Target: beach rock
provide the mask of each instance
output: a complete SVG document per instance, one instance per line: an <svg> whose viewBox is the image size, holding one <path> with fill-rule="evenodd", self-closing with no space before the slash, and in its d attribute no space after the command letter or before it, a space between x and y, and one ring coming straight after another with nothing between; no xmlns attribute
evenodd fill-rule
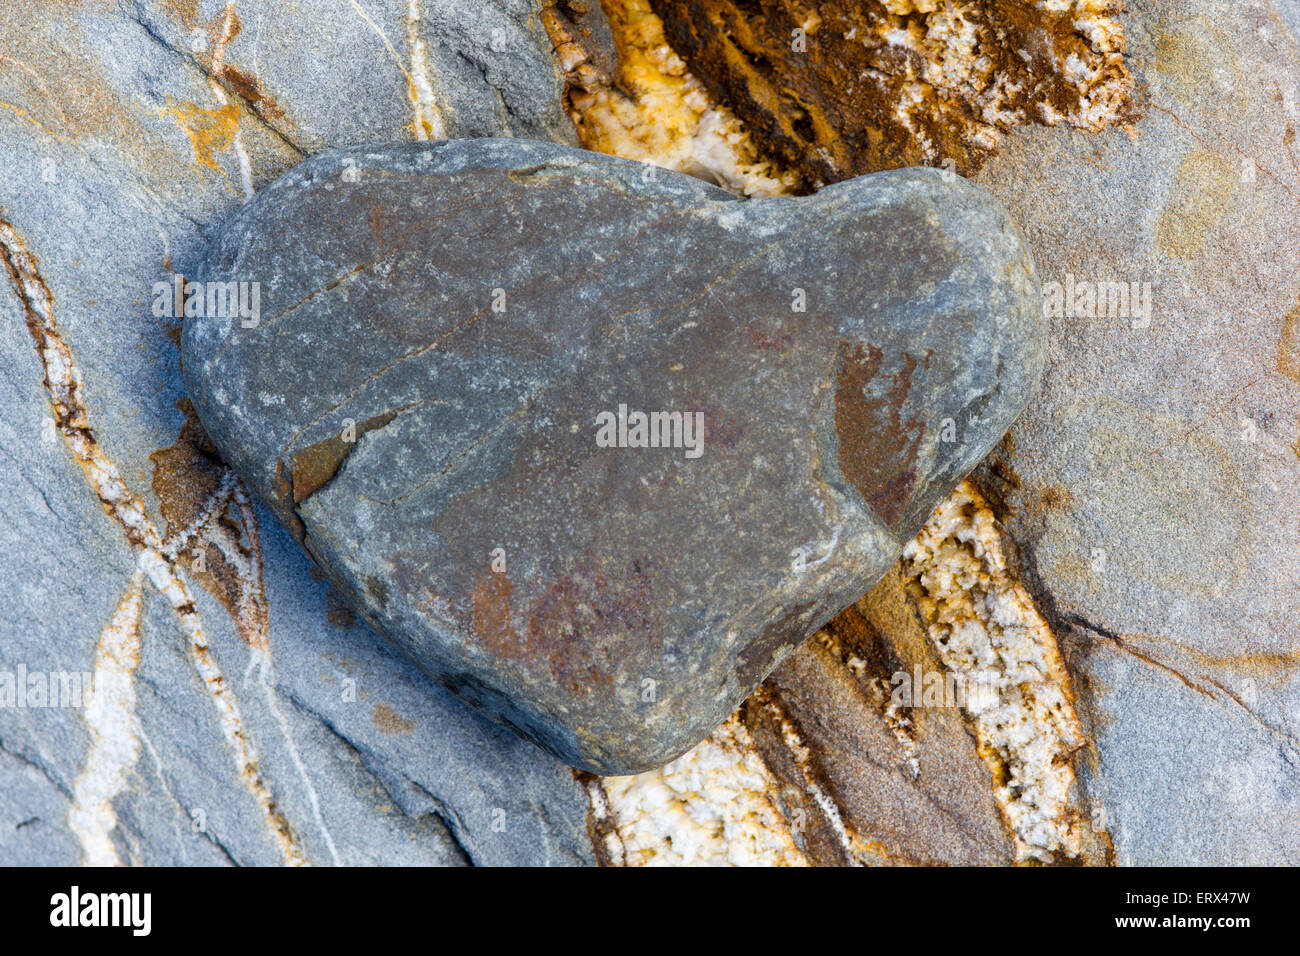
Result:
<svg viewBox="0 0 1300 956"><path fill-rule="evenodd" d="M76 693L0 707L0 864L384 864L568 865L592 862L586 791L560 762L463 706L349 614L291 537L262 508L238 505L238 487L183 411L174 319L153 314L151 287L178 274L193 275L208 239L245 198L311 153L347 143L415 138L439 115L449 133L573 137L558 101L561 80L535 2L366 0L321 5L261 0L71 4L38 0L6 8L0 24L0 370L8 409L0 424L0 552L8 586L0 633L0 682L23 673L39 687L77 678ZM112 708L88 708L82 674L130 674ZM99 497L111 472L140 507L107 513ZM55 415L52 387L76 376L75 408ZM139 547L149 525L168 542L155 554ZM137 618L133 578L148 564ZM98 456L92 470L73 452L72 443Z"/></svg>
<svg viewBox="0 0 1300 956"><path fill-rule="evenodd" d="M309 159L251 201L212 243L196 289L244 290L245 312L188 315L182 344L183 372L200 419L223 456L310 552L356 610L459 696L576 766L609 774L649 769L679 754L717 726L790 651L878 579L942 498L1003 434L1035 389L1041 361L1041 308L1032 263L1013 223L987 195L955 176L917 169L852 180L807 198L742 200L693 178L566 147L511 139L357 148Z"/></svg>
<svg viewBox="0 0 1300 956"><path fill-rule="evenodd" d="M1078 754L1095 825L1113 837L1115 862L1126 865L1286 865L1300 859L1300 519L1300 278L1293 264L1299 247L1300 2L1275 0L1226 5L1207 0L1007 4L984 0L818 5L814 15L797 1L652 0L673 45L711 92L745 119L764 149L810 184L905 163L952 164L1007 204L1034 248L1050 319L1044 388L975 476L1021 553L1016 569L1063 646L1088 744Z"/></svg>

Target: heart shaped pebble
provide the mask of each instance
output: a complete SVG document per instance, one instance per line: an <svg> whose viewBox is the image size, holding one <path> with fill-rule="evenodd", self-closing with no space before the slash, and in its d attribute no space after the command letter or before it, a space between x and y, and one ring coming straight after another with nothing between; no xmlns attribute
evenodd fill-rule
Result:
<svg viewBox="0 0 1300 956"><path fill-rule="evenodd" d="M362 616L461 697L573 765L609 775L662 765L707 735L801 640L872 586L952 486L998 441L1032 394L1044 363L1042 310L1031 259L1007 214L980 188L928 169L905 169L837 183L810 197L742 200L698 180L602 155L534 141L482 139L361 148L313 157L256 196L214 241L184 325L183 370L197 412L221 452L307 549Z"/></svg>

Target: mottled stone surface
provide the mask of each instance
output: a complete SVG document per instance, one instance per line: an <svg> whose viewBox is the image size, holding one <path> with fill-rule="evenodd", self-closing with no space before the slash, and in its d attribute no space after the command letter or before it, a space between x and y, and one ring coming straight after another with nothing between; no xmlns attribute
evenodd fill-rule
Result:
<svg viewBox="0 0 1300 956"><path fill-rule="evenodd" d="M1155 304L1151 329L1079 316L1051 321L1046 385L980 480L1021 545L1023 569L1067 650L1094 766L1086 783L1121 864L1295 862L1299 829L1297 616L1300 389L1297 376L1295 147L1300 2L1128 1L1122 14L1140 121L1098 136L1057 129L1012 130L977 179L1010 207L1034 248L1042 280L1150 280ZM54 314L84 382L83 399L96 440L160 526L191 521L190 492L207 493L211 462L182 442L181 386L167 324L149 315L149 285L178 271L193 276L206 240L244 198L244 162L257 188L321 148L415 136L408 0L234 1L240 25L214 64L226 0L38 0L6 4L0 30L0 216L30 250L54 297ZM263 584L238 585L178 562L274 798L311 862L590 862L585 794L559 762L474 714L348 614L291 537L258 507ZM0 670L84 671L131 578L138 556L53 427L43 365L8 277L0 268L0 376L8 399L0 428L0 566L6 574L6 613L0 621ZM151 585L145 592L137 686L139 759L116 797L112 839L124 863L278 863L286 858L238 771L173 609ZM839 728L874 716L827 704L847 676L808 642L770 677L825 773L815 778L847 822L888 848L930 840L911 859L987 860L988 801L960 734L921 737L917 799L959 809L983 842L975 855L943 825L920 833L905 799L882 807L872 774L889 777L899 757ZM553 117L558 71L537 56L548 44L521 5L422 3L416 37L426 40L431 90L448 133L570 137ZM86 849L69 822L93 740L84 709L0 709L0 863L78 862ZM272 671L245 673L252 656L232 597L264 592ZM841 853L808 804L809 840L827 841L826 863ZM500 17L509 17L507 51L490 47ZM172 448L163 482L150 456ZM1244 177L1243 154L1259 162L1253 181ZM531 90L542 113L518 106ZM861 764L879 751L886 769Z"/></svg>
<svg viewBox="0 0 1300 956"><path fill-rule="evenodd" d="M211 246L201 277L210 282L261 282L262 321L249 329L237 318L187 318L183 335L184 373L201 420L226 458L303 542L362 614L465 699L573 764L604 773L647 769L678 754L719 724L791 649L875 582L947 491L999 438L1034 390L1041 356L1041 311L1031 261L1012 222L987 195L956 178L918 169L851 181L809 198L741 200L695 179L565 147L504 139L348 150L307 161L248 204ZM598 415L626 409L680 414L704 423L702 446L599 448Z"/></svg>
<svg viewBox="0 0 1300 956"><path fill-rule="evenodd" d="M1122 24L1133 111L1124 125L1093 133L1028 126L1009 131L974 179L1003 200L1026 230L1045 290L1075 296L1051 322L1044 388L976 477L1021 551L1018 569L1065 650L1089 746L1079 754L1096 824L1110 833L1119 865L1293 864L1300 859L1300 346L1300 201L1300 4L1293 0L1226 4L1203 0L1131 0L1123 5L1082 1L1051 5L1052 15L1077 21L1097 12ZM884 69L859 85L836 52L846 46L840 5L817 5L823 21L800 56L788 45L790 19L760 18L754 10L805 10L798 2L707 3L709 22L740 25L714 32L676 0L655 0L684 56L776 155L787 156L807 179L822 176L837 135L882 116L897 131L891 88L904 76L939 79L926 100L949 98L965 58L949 56L942 30L924 38L937 57L914 59L915 43L850 51ZM924 137L885 136L887 150L859 152L848 170L859 175L906 157L938 165L946 154L969 169L940 112L925 108L915 120ZM941 4L926 20L937 23L954 6L985 9L996 23L1047 12L1046 3ZM879 21L886 5L914 25L921 3L855 4L853 15ZM855 109L847 121L820 122L845 97ZM1106 39L1096 31L1071 43ZM852 752L830 758L851 766ZM803 146L826 143L826 156Z"/></svg>
<svg viewBox="0 0 1300 956"><path fill-rule="evenodd" d="M176 539L188 527L209 559L204 573L182 554L154 572L186 581L197 612L184 616L147 580L139 622L134 708L100 724L85 707L0 707L0 864L77 864L105 836L121 863L175 864L572 864L592 861L585 793L561 763L469 710L348 614L290 537L260 508L244 511L227 495L209 499L226 470L177 439L186 423L172 322L151 312L151 284L193 273L209 237L243 201L246 183L260 188L313 151L338 145L415 136L412 37L424 41L440 115L450 133L572 136L558 101L561 80L533 3L420 3L413 33L408 0L288 4L275 0L144 2L39 0L5 7L0 23L0 270L0 380L7 404L0 426L0 560L7 586L0 626L0 673L87 673L142 555L116 516L107 514L53 415L46 377L63 367L37 352L26 309L32 291L12 283L7 267L25 248L52 297L52 319L80 379L84 424L160 534ZM191 641L196 623L238 712L244 740L258 758L259 793L273 796L277 817L268 814L234 754L210 687L200 678ZM135 760L115 784L94 733L105 733ZM219 512L207 521L192 507L195 497ZM87 818L103 797L113 816Z"/></svg>

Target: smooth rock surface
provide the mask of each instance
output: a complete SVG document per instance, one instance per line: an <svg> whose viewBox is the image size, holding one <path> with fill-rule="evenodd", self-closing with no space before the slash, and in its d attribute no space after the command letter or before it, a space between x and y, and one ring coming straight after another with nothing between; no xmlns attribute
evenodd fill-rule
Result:
<svg viewBox="0 0 1300 956"><path fill-rule="evenodd" d="M574 765L609 774L647 769L683 752L721 722L789 651L878 579L945 494L996 442L1033 392L1041 359L1041 310L1031 261L1012 222L987 195L956 178L916 169L855 180L804 199L741 200L695 179L565 147L503 139L353 149L306 161L247 205L211 246L201 277L208 282L260 282L262 320L250 329L232 317L186 318L182 365L197 412L218 448L319 562L356 608L449 689ZM679 414L703 422L702 446L598 448L598 415L626 409Z"/></svg>
<svg viewBox="0 0 1300 956"><path fill-rule="evenodd" d="M82 382L81 396L95 441L162 534L182 531L163 518L174 502L206 489L203 468L187 464L156 486L155 452L175 446L185 420L172 321L151 315L151 284L194 272L207 240L244 199L246 182L259 188L319 148L415 135L410 37L421 38L438 69L443 118L450 132L572 136L558 103L559 76L533 3L427 3L412 35L408 0L289 4L274 0L236 0L242 30L216 45L229 26L225 0L173 3L39 0L5 8L0 24L0 219L32 257L52 295L54 320ZM85 707L0 707L0 864L77 864L103 836L124 864L278 865L292 859L321 864L578 864L592 862L585 791L558 761L466 708L364 626L350 619L291 538L260 507L246 515L231 506L199 536L231 544L216 525L229 521L253 563L242 577L247 615L216 578L175 561L177 578L187 581L210 656L239 707L240 727L288 832L274 828L233 757L220 712L197 671L188 632L166 597L145 583L133 715L111 731L135 762L104 794L109 812L93 832L81 823L98 804L87 769L102 768ZM0 373L8 409L0 423L0 565L8 585L0 630L0 673L79 674L95 669L96 651L139 563L139 551L104 507L53 421L44 365L6 266L0 255ZM492 49L492 29L505 29L506 49Z"/></svg>

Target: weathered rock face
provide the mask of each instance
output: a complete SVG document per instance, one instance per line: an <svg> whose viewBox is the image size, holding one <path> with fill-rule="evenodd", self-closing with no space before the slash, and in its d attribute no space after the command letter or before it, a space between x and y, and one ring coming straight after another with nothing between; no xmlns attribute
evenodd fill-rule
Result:
<svg viewBox="0 0 1300 956"><path fill-rule="evenodd" d="M1026 575L1067 650L1086 726L1096 738L1092 787L1101 795L1121 863L1290 865L1300 858L1300 347L1296 332L1300 284L1300 176L1295 139L1300 125L1300 3L1226 4L1197 1L1131 3L1125 16L1131 67L1143 93L1136 137L1116 131L1089 138L1029 129L1010 139L979 178L1028 224L1051 314L1045 387L979 476L1008 530L1020 544Z"/></svg>
<svg viewBox="0 0 1300 956"><path fill-rule="evenodd" d="M248 497L176 406L184 396L169 319L151 313L151 286L178 273L192 276L208 239L252 190L272 181L306 154L337 145L426 135L438 116L450 134L572 135L559 103L560 76L534 2L411 3L401 0L286 5L278 0L69 3L39 0L5 7L0 26L0 375L8 399L0 430L0 561L8 581L0 632L0 682L24 672L41 687L60 677L109 680L111 706L88 708L85 693L0 708L0 863L263 864L571 864L591 861L586 794L561 763L465 707L348 614L288 534Z"/></svg>
<svg viewBox="0 0 1300 956"><path fill-rule="evenodd" d="M339 151L304 163L250 202L213 243L201 275L209 283L260 283L260 321L191 316L183 329L183 368L196 409L219 449L316 558L359 611L460 696L576 765L602 772L630 772L663 763L703 737L796 645L879 578L954 483L996 442L1033 392L1041 359L1041 309L1032 264L1013 224L987 195L954 178L918 169L856 180L805 199L739 200L698 180L560 146L503 139ZM637 412L678 416L657 438L670 447L638 447Z"/></svg>
<svg viewBox="0 0 1300 956"><path fill-rule="evenodd" d="M952 165L965 175L974 172L994 152L1002 132L1024 123L1061 124L1095 131L1124 116L1131 82L1123 61L1124 38L1111 0L1045 3L1026 0L833 0L813 4L795 0L649 0L664 22L668 40L719 102L729 105L754 133L764 153L801 174L806 189L867 172L907 165Z"/></svg>
<svg viewBox="0 0 1300 956"><path fill-rule="evenodd" d="M748 122L754 138L806 180L864 173L899 161L988 160L972 177L1005 202L1030 237L1052 314L1044 389L975 477L1019 549L1014 566L1066 651L1086 745L1077 754L1094 824L1109 832L1120 864L1289 863L1300 855L1300 614L1300 440L1300 339L1298 328L1300 219L1296 132L1300 125L1300 4L1293 0L1238 4L1195 0L1047 3L998 2L818 4L819 25L804 20L798 0L701 4L654 0L671 40L699 79ZM1050 104L1075 128L1096 129L1086 117L1123 123L1094 135L1030 126L1009 132L992 157L962 150L991 130L971 120L1042 65L1053 46L1059 64L1075 74L1078 111L1052 96L1009 120L1051 122ZM1046 29L1018 63L1003 58L1003 41L1033 19ZM981 65L948 43L953 12L973 13L966 37L989 58ZM1132 113L1107 94L1126 70L1133 77ZM790 28L807 25L806 51L792 50ZM873 125L884 134L865 149L858 134ZM853 59L875 70L854 84ZM850 765L854 755L842 750L823 759ZM952 621L929 620L933 633Z"/></svg>
<svg viewBox="0 0 1300 956"><path fill-rule="evenodd" d="M669 3L657 3L695 77L668 51L662 30L621 52L613 91L583 67L610 71L594 7L576 1L548 39L531 4L364 0L326 4L212 0L28 0L0 16L0 257L25 271L0 270L0 375L9 398L0 426L0 552L8 586L0 636L0 675L134 671L135 695L107 712L64 706L0 707L0 862L247 863L590 862L586 794L560 762L465 707L348 615L280 524L248 500L176 404L184 396L167 322L149 314L151 283L195 271L206 241L251 190L322 148L420 136L519 135L568 141L547 50L564 31L592 50L588 65L559 52L578 94L609 100L589 146L704 173L754 194L785 188L767 155L728 156L725 143L756 143L790 158L805 189L832 138L796 141L788 155L775 143L799 115L763 107L683 41ZM1049 323L1047 383L978 479L1024 556L1018 568L1066 650L1085 733L1082 813L1111 834L1118 864L1293 862L1297 858L1300 712L1297 620L1300 384L1295 151L1298 1L1129 0L1121 14L1139 121L1097 136L1064 128L1011 130L977 177L1023 225L1044 282L1150 281L1153 321L1074 309ZM1014 859L970 725L953 709L913 707L909 743L890 749L895 724L846 692L894 673L845 636L846 613L826 628L844 647L805 641L739 713L774 775L770 790L741 801L709 765L719 753L696 747L663 789L608 804L639 806L625 827L664 830L665 797L692 795L683 812L718 842L735 845L734 807L774 835L804 819L808 858L966 862ZM902 70L862 89L891 92L929 142L899 134L892 110L844 99L843 34L815 29L791 76L755 89L792 90L847 137L865 121L884 120L886 163L954 159L960 172L1000 123L942 123L962 101L965 57L947 58L936 15L941 7L1000 12L1012 4L888 2L909 24L907 47L875 52ZM70 445L101 453L171 547L135 599L134 575L143 555ZM779 63L791 41L767 0L739 20L744 48ZM934 641L882 617L876 625L905 666L936 672ZM78 375L80 408L56 421L46 379ZM860 607L915 616L892 573ZM878 20L883 4L860 3L838 16ZM628 115L624 95L644 98L650 124ZM161 589L186 581L195 613ZM44 304L36 277L49 289L51 325L30 307ZM1084 20L1114 4L1074 0ZM724 105L747 117L749 133L726 120ZM847 176L875 170L870 148ZM688 839L670 828L672 860ZM999 21L979 13L978 40ZM1098 52L1115 33L1089 30ZM837 823L861 845L847 853Z"/></svg>

